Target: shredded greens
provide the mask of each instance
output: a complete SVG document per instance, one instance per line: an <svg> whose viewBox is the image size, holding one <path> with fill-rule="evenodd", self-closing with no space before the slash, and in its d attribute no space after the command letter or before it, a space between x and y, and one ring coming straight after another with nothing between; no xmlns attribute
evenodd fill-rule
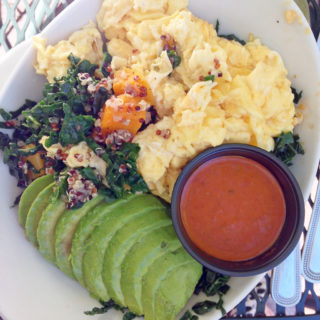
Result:
<svg viewBox="0 0 320 320"><path fill-rule="evenodd" d="M10 173L18 179L18 186L25 187L31 182L30 172L39 173L28 159L33 155L40 153L45 166L54 169L57 182L57 186L51 200L54 201L67 193L68 187L68 172L63 161L67 155L61 155L56 158L47 158L46 153L40 141L42 137L46 136L45 144L46 148L58 143L64 148L85 141L92 150L107 163L106 184L102 184L102 177L96 171L89 167L83 168L78 171L85 180L90 180L106 197L109 201L120 198L129 193L149 192L146 184L137 170L136 161L139 151L139 145L131 143L126 143L115 148L96 141L93 134L95 121L105 102L114 93L108 90L102 85L98 86L101 80L110 75L108 67L112 58L107 51L100 66L93 64L86 60L82 61L71 54L68 58L71 64L66 76L54 79L54 83L47 83L44 88L42 100L38 103L28 100L16 111L10 113L0 108L0 115L4 121L0 123L0 129L13 129L13 136L0 132L0 150L4 150L4 161L9 167ZM90 92L89 84L95 88Z"/></svg>
<svg viewBox="0 0 320 320"><path fill-rule="evenodd" d="M117 304L111 299L110 300L106 302L100 301L100 304L103 306L99 308L98 307L94 307L91 311L85 311L84 314L89 315L105 314L106 313L110 310L113 309L121 311L124 314L122 320L131 320L138 316L131 312L126 308L122 307Z"/></svg>
<svg viewBox="0 0 320 320"><path fill-rule="evenodd" d="M282 133L279 137L274 138L275 142L275 146L273 152L274 155L284 162L288 166L292 165L292 161L295 155L298 154L304 154L304 151L302 146L299 141L299 136L289 132L286 133Z"/></svg>
<svg viewBox="0 0 320 320"><path fill-rule="evenodd" d="M238 42L242 45L245 45L246 43L246 42L238 37L234 34L222 34L218 33L220 32L220 23L218 19L216 22L215 29L219 37L221 37L229 40L233 40Z"/></svg>

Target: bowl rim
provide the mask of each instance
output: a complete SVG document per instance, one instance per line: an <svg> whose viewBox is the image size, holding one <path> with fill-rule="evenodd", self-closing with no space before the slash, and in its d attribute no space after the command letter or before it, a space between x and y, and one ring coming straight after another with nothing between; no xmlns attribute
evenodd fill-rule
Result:
<svg viewBox="0 0 320 320"><path fill-rule="evenodd" d="M298 243L303 231L305 214L304 198L298 182L287 166L273 154L261 148L246 144L235 143L221 145L207 149L199 154L186 164L175 183L172 194L171 205L171 215L174 228L179 239L186 251L196 260L205 267L215 272L230 276L243 277L257 275L269 271L278 265L290 255ZM179 221L180 211L180 200L183 188L185 184L194 171L206 162L215 158L223 156L241 156L246 157L260 163L256 158L237 154L240 150L252 154L261 155L268 161L276 165L276 170L280 170L284 173L291 185L297 208L296 212L297 220L295 227L295 233L289 238L288 242L280 254L270 261L249 270L235 271L228 269L224 269L211 263L197 253L192 247L184 235L182 229L182 225ZM267 170L273 174L270 169L267 168L262 164ZM226 154L226 152L232 152L232 154Z"/></svg>

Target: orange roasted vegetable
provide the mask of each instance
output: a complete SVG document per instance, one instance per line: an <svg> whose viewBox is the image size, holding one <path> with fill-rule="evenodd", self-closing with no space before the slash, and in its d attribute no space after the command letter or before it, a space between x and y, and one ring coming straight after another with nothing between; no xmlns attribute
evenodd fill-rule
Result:
<svg viewBox="0 0 320 320"><path fill-rule="evenodd" d="M125 93L130 95L134 97L138 97L143 99L151 105L153 104L153 97L152 92L148 84L142 75L133 70L128 68L124 68L115 72L114 76L113 87L114 94L117 96Z"/></svg>
<svg viewBox="0 0 320 320"><path fill-rule="evenodd" d="M127 94L122 94L117 97L113 97L107 101L104 107L101 123L102 134L106 135L116 130L125 130L129 131L133 135L135 135L145 121L146 117L145 102L140 98L131 96Z"/></svg>
<svg viewBox="0 0 320 320"><path fill-rule="evenodd" d="M33 172L29 170L28 173L28 177L32 180L33 180L45 174L44 163L44 161L42 157L40 156L46 154L42 151L39 151L33 155L22 157L22 159L25 163L27 161L31 163L36 170L40 172L38 173L33 173ZM36 146L32 144L30 144L25 146L24 145L23 149L33 148Z"/></svg>

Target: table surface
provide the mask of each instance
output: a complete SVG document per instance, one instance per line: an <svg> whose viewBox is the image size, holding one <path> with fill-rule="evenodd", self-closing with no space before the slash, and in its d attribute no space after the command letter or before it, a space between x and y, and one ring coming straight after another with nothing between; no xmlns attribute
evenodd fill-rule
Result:
<svg viewBox="0 0 320 320"><path fill-rule="evenodd" d="M28 41L21 43L32 35L40 31L73 0L0 0L0 66L5 54L5 62L14 64L17 54L23 47L28 45ZM295 319L320 319L320 284L313 285L301 278L303 291L301 299L298 305L294 307L286 308L276 305L271 296L270 291L270 281L271 271L265 277L247 297L234 309L227 314L225 318L257 318L261 319L266 318L291 317ZM315 0L295 0L305 14L312 27L314 35L318 39L320 31L320 11L319 2ZM319 166L313 190L306 205L306 210L307 214L306 225L308 225L314 203L315 194L320 174ZM3 84L6 78L0 76L0 88ZM18 48L8 51L19 44ZM7 65L7 70L10 70L10 65ZM304 236L307 234L305 228Z"/></svg>

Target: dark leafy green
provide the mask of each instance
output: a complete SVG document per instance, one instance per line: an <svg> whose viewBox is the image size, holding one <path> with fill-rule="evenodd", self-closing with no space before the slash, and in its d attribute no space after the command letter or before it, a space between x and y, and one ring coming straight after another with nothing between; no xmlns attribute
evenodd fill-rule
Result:
<svg viewBox="0 0 320 320"><path fill-rule="evenodd" d="M297 104L299 103L302 97L303 93L303 91L298 92L297 89L296 89L293 87L291 87L292 92L294 95L294 103Z"/></svg>
<svg viewBox="0 0 320 320"><path fill-rule="evenodd" d="M217 306L217 303L212 301L206 300L202 302L200 302L198 303L193 306L192 309L196 314L201 315L205 314L209 312L215 307Z"/></svg>
<svg viewBox="0 0 320 320"><path fill-rule="evenodd" d="M61 129L59 135L59 141L62 146L66 146L70 144L76 144L84 140L89 131L93 127L95 120L92 116L86 115L77 115L72 112L70 106L67 104L63 104L64 117Z"/></svg>
<svg viewBox="0 0 320 320"><path fill-rule="evenodd" d="M216 22L215 29L219 37L221 37L229 40L233 40L238 42L243 45L247 44L246 43L246 42L238 37L234 34L222 34L218 33L220 32L220 23L218 19Z"/></svg>
<svg viewBox="0 0 320 320"><path fill-rule="evenodd" d="M215 77L214 75L210 75L203 77L203 81L214 81Z"/></svg>
<svg viewBox="0 0 320 320"><path fill-rule="evenodd" d="M121 198L127 194L143 192L150 192L145 182L142 177L139 173L137 169L136 162L139 152L140 148L138 144L130 143L125 143L120 150L114 150L109 149L109 154L110 162L107 168L106 177L108 184L113 192L116 198Z"/></svg>
<svg viewBox="0 0 320 320"><path fill-rule="evenodd" d="M199 316L193 315L192 314L188 309L180 319L181 320L196 320L200 319L197 317Z"/></svg>
<svg viewBox="0 0 320 320"><path fill-rule="evenodd" d="M302 146L299 141L299 136L289 132L286 133L282 133L279 137L274 138L275 144L274 151L273 149L273 154L281 160L288 166L292 165L292 161L295 155L298 154L304 154L304 151Z"/></svg>
<svg viewBox="0 0 320 320"><path fill-rule="evenodd" d="M103 307L97 308L99 307L95 307L90 311L85 311L84 313L87 315L94 315L107 313L109 310L114 309L120 311L124 314L122 319L125 320L131 320L135 318L137 316L133 313L128 311L128 309L117 304L111 299L107 302L99 301L102 306Z"/></svg>
<svg viewBox="0 0 320 320"><path fill-rule="evenodd" d="M222 312L222 314L225 314L225 310L223 307L223 296L227 293L230 288L231 287L227 284L230 278L230 277L218 274L206 268L203 268L203 272L201 277L195 289L194 293L198 295L200 292L204 292L208 297L218 295L219 299L217 303L215 303L214 307Z"/></svg>
<svg viewBox="0 0 320 320"><path fill-rule="evenodd" d="M179 66L181 62L181 58L177 53L175 50L168 50L167 53L168 56L173 68L174 69Z"/></svg>

